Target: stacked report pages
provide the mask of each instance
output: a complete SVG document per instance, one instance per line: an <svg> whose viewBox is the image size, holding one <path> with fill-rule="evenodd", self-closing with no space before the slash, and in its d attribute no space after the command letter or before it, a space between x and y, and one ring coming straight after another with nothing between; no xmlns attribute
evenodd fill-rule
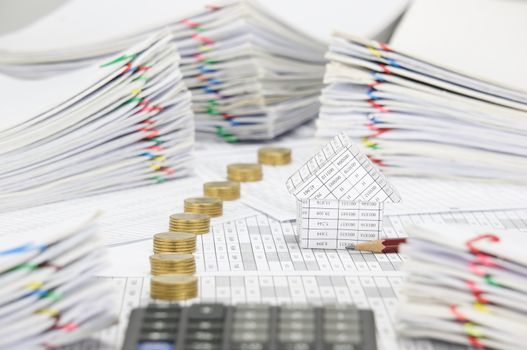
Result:
<svg viewBox="0 0 527 350"><path fill-rule="evenodd" d="M254 1L243 1L229 1L206 7L196 4L193 11L174 13L172 20L168 20L166 14L160 15L162 22L127 33L121 30L128 14L131 18L130 9L111 18L117 25L109 27L107 33L96 42L88 35L68 47L57 46L51 50L37 49L30 51L12 50L0 41L0 71L12 75L34 78L75 69L136 42L149 33L164 29L172 33L182 59L181 68L186 83L191 90L198 131L219 136L229 141L252 139L269 139L284 133L317 116L319 105L318 97L322 84L325 44L288 25ZM86 32L91 33L89 27L98 21L96 16L101 16L104 25L105 13L99 10L77 26L86 26ZM64 11L60 11L62 17L69 15Z"/></svg>
<svg viewBox="0 0 527 350"><path fill-rule="evenodd" d="M404 286L401 292L403 297L397 312L399 333L403 336L415 338L430 338L447 342L468 345L478 349L492 349L509 350L524 349L527 340L527 260L524 247L527 243L525 232L504 230L497 231L481 228L432 224L407 227L410 242L401 248L401 252L408 257L403 266L408 275Z"/></svg>
<svg viewBox="0 0 527 350"><path fill-rule="evenodd" d="M183 81L179 67L180 59L171 35L158 34L103 62L68 74L37 81L30 81L0 76L0 93L2 97L0 131L0 211L15 209L87 195L163 182L186 174L189 170L190 155L194 138L194 124L190 94Z"/></svg>
<svg viewBox="0 0 527 350"><path fill-rule="evenodd" d="M111 285L94 275L101 270L104 264L104 251L96 235L95 215L84 215L70 218L59 223L29 230L23 230L0 236L0 349L20 350L33 349L50 349L82 339L116 322L115 303Z"/></svg>
<svg viewBox="0 0 527 350"><path fill-rule="evenodd" d="M336 33L326 56L330 62L327 66L325 81L328 85L323 91L321 98L322 106L317 125L317 135L322 138L330 137L344 131L357 140L361 140L371 159L391 174L416 176L461 177L518 181L527 181L527 92L513 89L466 75L397 51L387 45L341 33Z"/></svg>

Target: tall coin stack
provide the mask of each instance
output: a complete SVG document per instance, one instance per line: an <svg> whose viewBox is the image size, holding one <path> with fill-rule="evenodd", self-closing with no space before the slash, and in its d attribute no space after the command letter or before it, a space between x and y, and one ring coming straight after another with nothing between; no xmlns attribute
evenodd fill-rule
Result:
<svg viewBox="0 0 527 350"><path fill-rule="evenodd" d="M192 233L182 232L166 232L162 233L154 234L153 243L153 250L155 254L162 253L193 253L196 249L196 234Z"/></svg>
<svg viewBox="0 0 527 350"><path fill-rule="evenodd" d="M208 197L197 197L195 198L188 198L184 200L184 209L186 213L192 213L205 214L211 217L217 217L222 215L223 209L223 204L222 200L218 198Z"/></svg>
<svg viewBox="0 0 527 350"><path fill-rule="evenodd" d="M251 182L258 181L262 180L263 176L262 168L260 164L254 163L235 163L227 166L227 175L228 179L232 181L243 182Z"/></svg>
<svg viewBox="0 0 527 350"><path fill-rule="evenodd" d="M282 147L263 147L258 150L258 161L260 164L271 165L283 165L290 164L292 160L291 153L291 149Z"/></svg>
<svg viewBox="0 0 527 350"><path fill-rule="evenodd" d="M197 234L201 234L208 233L210 228L210 217L204 214L186 213L178 213L170 216L169 226L169 230L175 232L187 232Z"/></svg>
<svg viewBox="0 0 527 350"><path fill-rule="evenodd" d="M151 274L154 276L160 275L171 274L194 275L196 271L196 265L195 260L193 255L188 253L158 253L150 256L151 270Z"/></svg>
<svg viewBox="0 0 527 350"><path fill-rule="evenodd" d="M207 197L211 197L220 199L226 201L235 200L240 198L240 186L239 182L231 181L221 181L217 182L209 182L205 183L203 187L204 195Z"/></svg>
<svg viewBox="0 0 527 350"><path fill-rule="evenodd" d="M166 275L152 276L151 281L151 297L154 299L158 299L172 301L181 301L196 298L198 293L198 281L196 277L192 276L176 274L164 274Z"/></svg>

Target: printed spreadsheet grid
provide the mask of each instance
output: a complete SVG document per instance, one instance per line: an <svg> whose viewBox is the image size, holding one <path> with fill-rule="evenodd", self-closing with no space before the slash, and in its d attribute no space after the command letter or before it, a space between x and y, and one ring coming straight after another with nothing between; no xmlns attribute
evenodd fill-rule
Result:
<svg viewBox="0 0 527 350"><path fill-rule="evenodd" d="M297 218L297 230L302 248L344 249L351 244L380 238L382 233L382 226L384 207L383 202L359 202L343 200L327 199L322 200L316 199L304 199L298 203L299 207L299 212Z"/></svg>
<svg viewBox="0 0 527 350"><path fill-rule="evenodd" d="M198 275L200 279L200 297L195 301L204 301L234 303L257 302L280 303L305 302L310 303L352 303L362 307L372 307L376 316L379 350L442 350L465 349L449 345L424 341L414 341L396 340L394 328L396 324L394 312L400 286L405 277L398 270L402 258L397 254L375 254L330 250L318 250L303 249L299 252L294 250L288 254L278 254L279 250L287 249L280 238L274 242L272 236L279 232L294 233L291 223L282 224L263 215L215 226L212 233L201 238L214 236L211 240L201 239L201 253L209 244L217 247L201 255ZM527 232L527 209L512 210L458 211L390 216L384 218L384 235L391 237L404 235L403 226L410 223L435 222L479 225L491 228L512 229ZM149 302L149 277L119 277L108 278L115 284L120 302L119 323L100 333L92 339L68 348L72 350L86 350L119 349L131 309ZM241 254L240 259L234 258L239 252L234 244L239 227L243 232L243 226L249 230L260 230L264 236L259 244L251 245L249 255Z"/></svg>
<svg viewBox="0 0 527 350"><path fill-rule="evenodd" d="M328 198L366 201L378 201L382 202L388 199L394 202L400 202L400 197L396 190L390 185L385 177L368 159L366 155L362 154L357 146L351 143L347 137L340 135L330 142L287 180L286 185L289 191L298 199L321 199Z"/></svg>

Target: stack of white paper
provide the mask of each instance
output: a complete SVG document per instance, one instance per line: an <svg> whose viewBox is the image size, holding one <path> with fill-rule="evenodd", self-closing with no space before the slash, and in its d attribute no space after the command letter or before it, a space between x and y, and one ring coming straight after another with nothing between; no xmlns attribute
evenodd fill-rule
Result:
<svg viewBox="0 0 527 350"><path fill-rule="evenodd" d="M527 169L527 93L480 80L397 51L383 44L340 33L336 33L326 56L330 61L326 69L325 81L328 85L323 91L321 99L322 104L317 133L322 138L330 137L344 130L355 139L361 139L369 155L380 165L384 167L386 173L419 176L465 177L525 181Z"/></svg>
<svg viewBox="0 0 527 350"><path fill-rule="evenodd" d="M398 324L400 334L408 337L429 338L455 343L471 345L478 349L483 348L513 350L524 348L527 341L527 260L525 252L527 237L523 231L497 231L484 228L465 227L433 224L408 227L409 243L401 247L401 252L409 257L403 266L408 273L407 281L402 291L404 297L398 311Z"/></svg>
<svg viewBox="0 0 527 350"><path fill-rule="evenodd" d="M54 348L83 338L112 324L116 321L115 305L111 285L93 276L102 269L104 251L96 236L95 217L86 215L45 227L24 232L17 232L1 236L0 253L0 349L19 349Z"/></svg>
<svg viewBox="0 0 527 350"><path fill-rule="evenodd" d="M191 97L183 81L179 67L180 60L171 36L158 34L105 62L66 75L37 81L26 81L0 76L0 93L2 97L0 131L0 211L19 208L125 188L157 183L186 174L189 168L189 160L194 138L194 122L191 107Z"/></svg>
<svg viewBox="0 0 527 350"><path fill-rule="evenodd" d="M120 20L112 17L116 24L102 37L91 38L85 34L85 41L75 42L64 48L57 44L54 49L44 50L37 43L35 51L10 49L17 44L8 40L0 41L0 71L19 76L29 76L54 74L77 68L95 59L103 57L131 44L153 31L165 28L172 33L182 59L181 67L186 83L192 91L198 131L215 134L230 141L249 139L269 139L292 129L316 116L319 106L318 97L322 82L325 44L306 35L273 16L254 1L230 1L216 6L209 6L186 16L181 13L174 13L172 20L168 20L166 14L160 15L161 21L139 29L137 23L128 33L122 29ZM98 22L97 17L108 20L108 14L103 11L96 11L84 25L88 28ZM135 12L126 10L125 17L135 18ZM66 11L61 11L58 20L69 15ZM83 26L83 22L75 25Z"/></svg>

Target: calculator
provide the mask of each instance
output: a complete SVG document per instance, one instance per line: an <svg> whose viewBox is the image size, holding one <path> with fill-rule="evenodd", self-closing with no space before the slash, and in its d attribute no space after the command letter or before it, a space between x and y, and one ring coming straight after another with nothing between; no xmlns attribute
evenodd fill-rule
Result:
<svg viewBox="0 0 527 350"><path fill-rule="evenodd" d="M132 311L122 350L373 350L377 349L376 343L374 315L371 310L363 310L351 305L331 305L318 307L307 305L290 305L274 306L263 304L246 304L228 305L212 303L200 303L185 307L174 304L152 304L144 308L139 308Z"/></svg>

